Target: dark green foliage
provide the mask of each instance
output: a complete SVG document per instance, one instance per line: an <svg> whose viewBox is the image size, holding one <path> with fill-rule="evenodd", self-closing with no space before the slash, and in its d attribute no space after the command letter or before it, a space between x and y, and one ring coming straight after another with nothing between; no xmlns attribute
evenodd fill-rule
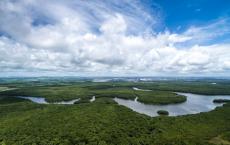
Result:
<svg viewBox="0 0 230 145"><path fill-rule="evenodd" d="M90 103L90 100L88 99L83 99L85 98L81 99L78 101L74 102L74 104L89 103Z"/></svg>
<svg viewBox="0 0 230 145"><path fill-rule="evenodd" d="M213 84L209 82L199 81L167 81L163 82L159 82L153 83L153 84L152 88L150 85L146 88L161 90L165 90L179 92L187 92L199 94L210 95L230 95L230 82L220 82L214 85Z"/></svg>
<svg viewBox="0 0 230 145"><path fill-rule="evenodd" d="M117 97L128 99L134 99L138 96L140 101L148 103L173 103L179 99L184 102L184 96L179 96L172 92L177 91L210 94L230 94L229 83L219 83L214 87L206 82L163 82L140 83L124 82L92 83L90 82L80 83L69 82L61 85L52 81L52 85L48 84L26 82L26 84L20 83L7 85L19 89L0 92L0 144L13 145L47 145L82 145L86 144L95 145L210 145L212 139L218 137L226 142L230 142L230 103L223 104L223 107L218 107L214 110L209 112L192 115L188 115L176 117L171 117L167 116L161 117L150 117L135 112L123 106L118 105L112 98ZM39 96L44 97L49 101L69 100L79 98L82 100L75 105L40 105L23 99L12 97L14 96ZM154 90L150 92L134 91L131 87L135 87ZM95 94L96 100L90 104L89 101Z"/></svg>
<svg viewBox="0 0 230 145"><path fill-rule="evenodd" d="M223 134L223 139L224 139L230 142L230 131L226 132Z"/></svg>
<svg viewBox="0 0 230 145"><path fill-rule="evenodd" d="M117 104L113 99L105 97L100 97L102 98L96 98L95 102L98 103L111 104Z"/></svg>
<svg viewBox="0 0 230 145"><path fill-rule="evenodd" d="M133 100L137 97L138 97L138 101L145 103L152 104L161 104L180 103L186 101L186 97L184 96L178 95L172 92L168 91L161 91L155 90L147 92L143 91L134 91L131 87L127 87L120 84L115 87L111 84L112 85L105 85L101 82L100 85L96 87L94 83L90 85L92 86L87 86L87 87L83 84L79 85L57 86L51 86L43 87L45 86L39 87L25 87L7 91L1 92L0 94L11 96L23 96L44 97L49 102L54 102L70 100L78 98L81 98L81 100L77 102L76 103L76 104L89 102L90 98L93 96L99 97L97 98L104 97L114 98L116 97L124 99L129 99ZM107 86L112 86L110 87Z"/></svg>
<svg viewBox="0 0 230 145"><path fill-rule="evenodd" d="M138 101L148 104L166 104L181 103L186 101L186 97L181 95L178 95L175 93L167 91L160 91L154 90L152 91L135 91L136 96L138 96Z"/></svg>
<svg viewBox="0 0 230 145"><path fill-rule="evenodd" d="M225 103L230 102L230 100L228 99L214 99L213 102L216 103Z"/></svg>
<svg viewBox="0 0 230 145"><path fill-rule="evenodd" d="M74 99L79 98L88 98L92 96L92 94L87 90L77 86L71 85L69 86L55 86L43 87L45 86L39 87L25 87L9 91L5 91L0 93L1 95L1 93L5 95L12 96L26 96L41 97L45 97L48 102L52 102L65 101Z"/></svg>
<svg viewBox="0 0 230 145"><path fill-rule="evenodd" d="M151 124L149 124L150 118L146 118L146 116L139 115L124 107L119 106L115 104L106 104L99 102L101 103L81 104L68 106L56 105L40 105L31 110L28 103L28 110L20 111L19 106L15 105L2 106L0 109L6 111L12 108L19 111L12 113L10 111L6 117L0 117L0 141L4 142L7 144L30 144L34 143L39 144L70 144L68 145L77 144L121 144L125 143L126 144L132 143L138 144L138 142L149 142L148 140L144 140L155 130L149 130L149 128L153 128ZM45 106L42 109L41 106Z"/></svg>
<svg viewBox="0 0 230 145"><path fill-rule="evenodd" d="M8 96L0 96L0 104L7 104L19 102L23 102L28 101L28 100L20 98Z"/></svg>
<svg viewBox="0 0 230 145"><path fill-rule="evenodd" d="M40 105L32 103L20 102L7 105L0 105L0 142L7 144L63 144L67 145L78 144L108 144L112 145L123 144L129 144L174 145L208 145L210 139L224 133L224 139L228 140L230 128L229 124L230 118L230 107L227 105L223 107L220 107L213 111L207 113L203 113L195 115L190 115L178 117L161 117L151 118L134 112L124 107L111 102L109 104L103 102L110 98L100 98L97 102L66 106L67 105Z"/></svg>
<svg viewBox="0 0 230 145"><path fill-rule="evenodd" d="M165 110L159 110L156 112L160 115L169 115L169 112Z"/></svg>

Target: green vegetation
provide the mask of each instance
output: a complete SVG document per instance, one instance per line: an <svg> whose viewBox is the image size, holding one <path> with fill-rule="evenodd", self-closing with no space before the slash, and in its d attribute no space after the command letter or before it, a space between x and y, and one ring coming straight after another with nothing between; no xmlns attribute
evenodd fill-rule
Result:
<svg viewBox="0 0 230 145"><path fill-rule="evenodd" d="M15 88L3 87L0 86L0 92L4 91L13 90Z"/></svg>
<svg viewBox="0 0 230 145"><path fill-rule="evenodd" d="M90 90L95 93L93 94L98 97L107 97L114 98L116 97L124 99L130 99L132 100L136 98L136 97L133 90L131 88L121 87L114 87L105 89L94 90Z"/></svg>
<svg viewBox="0 0 230 145"><path fill-rule="evenodd" d="M186 101L186 97L181 95L178 95L175 93L167 91L160 91L155 90L151 91L135 91L136 96L138 96L138 101L148 104L167 104L178 103L185 102Z"/></svg>
<svg viewBox="0 0 230 145"><path fill-rule="evenodd" d="M228 99L214 99L213 102L216 103L225 103L230 102L230 100Z"/></svg>
<svg viewBox="0 0 230 145"><path fill-rule="evenodd" d="M25 87L19 88L14 90L1 92L2 94L10 96L26 96L41 97L45 97L48 102L52 102L65 101L80 98L89 98L93 95L86 89L82 89L81 87L77 87L77 86L72 85L70 86L46 86L39 87L41 86L35 87Z"/></svg>
<svg viewBox="0 0 230 145"><path fill-rule="evenodd" d="M169 112L165 110L159 110L156 112L160 115L169 115Z"/></svg>
<svg viewBox="0 0 230 145"><path fill-rule="evenodd" d="M224 140L222 136L218 136L213 138L208 142L215 145L230 145L230 142L228 140Z"/></svg>
<svg viewBox="0 0 230 145"><path fill-rule="evenodd" d="M7 96L1 96L0 98L0 102L1 106L3 104L8 104L20 102L26 101L26 100L19 98Z"/></svg>
<svg viewBox="0 0 230 145"><path fill-rule="evenodd" d="M223 138L226 140L230 141L230 130L229 132L225 132L223 135Z"/></svg>
<svg viewBox="0 0 230 145"><path fill-rule="evenodd" d="M22 82L1 84L2 87L18 88L17 89L4 91L0 92L0 145L9 145L13 144L18 145L41 145L45 144L54 145L87 145L85 144L94 145L161 145L209 145L228 144L230 141L230 102L226 103L222 107L218 107L214 110L209 112L175 117L164 116L152 117L137 113L123 106L117 104L112 98L117 97L127 99L135 99L137 96L139 101L147 103L160 104L176 103L185 101L186 97L175 94L174 91L178 91L208 94L217 94L223 92L219 94L230 94L230 82L219 82L215 85L212 85L208 82L185 82L173 81L169 82L159 81L146 83L138 82L108 82L104 83L80 82L50 82L46 81L45 83L39 82ZM15 96L39 96L44 97L51 102L81 98L79 102L73 105L37 104L24 99L13 97ZM134 86L144 89L150 89L154 91L136 91L131 88ZM89 101L95 94L96 100L90 104Z"/></svg>
<svg viewBox="0 0 230 145"><path fill-rule="evenodd" d="M133 112L125 107L116 104L109 98L101 98L93 103L87 103L65 106L67 105L42 105L31 103L26 101L22 101L15 103L0 105L0 143L5 144L61 144L65 145L80 144L108 144L112 145L123 144L132 144L137 145L141 144L164 145L210 145L210 140L217 136L224 134L230 131L229 120L230 122L230 105L225 105L211 112L194 115L190 115L178 117L157 117L153 118ZM224 141L229 141L227 137L223 137Z"/></svg>
<svg viewBox="0 0 230 145"><path fill-rule="evenodd" d="M230 82L228 81L217 81L218 83L214 85L209 81L185 81L179 80L177 81L158 81L147 83L142 83L144 84L138 83L138 84L140 88L145 89L149 89L160 90L178 92L188 92L197 94L212 95L230 95Z"/></svg>
<svg viewBox="0 0 230 145"><path fill-rule="evenodd" d="M13 90L1 92L0 94L6 95L9 96L23 96L44 97L49 102L54 102L72 100L72 99L81 98L81 100L75 103L77 103L77 104L81 103L85 103L89 101L90 100L92 96L97 96L97 98L104 97L114 98L116 97L124 99L129 99L133 100L137 97L138 97L138 101L145 103L152 104L163 104L180 103L186 101L186 97L184 96L178 95L172 92L168 91L161 91L155 90L147 92L145 91L135 91L130 87L119 85L121 86L106 85L102 84L97 86L96 87L94 83L90 84L86 84L89 86L85 86L85 84L77 85L54 86L50 86L24 87Z"/></svg>
<svg viewBox="0 0 230 145"><path fill-rule="evenodd" d="M78 101L74 102L74 104L89 103L90 103L90 100L86 99L81 99Z"/></svg>
<svg viewBox="0 0 230 145"><path fill-rule="evenodd" d="M116 104L116 102L110 98L104 97L100 97L102 98L96 98L95 103L99 103L108 104Z"/></svg>

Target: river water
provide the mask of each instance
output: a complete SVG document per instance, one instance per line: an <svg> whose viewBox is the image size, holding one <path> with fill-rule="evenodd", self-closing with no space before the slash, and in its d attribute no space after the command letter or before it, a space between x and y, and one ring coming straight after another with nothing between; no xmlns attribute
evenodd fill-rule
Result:
<svg viewBox="0 0 230 145"><path fill-rule="evenodd" d="M224 104L222 103L213 103L213 100L216 99L230 99L230 95L203 95L188 93L181 93L177 92L177 94L186 96L187 97L187 101L182 103L177 104L161 105L151 105L142 103L137 101L137 97L135 100L127 100L118 98L114 98L115 101L119 104L127 107L139 113L144 114L145 114L152 117L157 116L158 116L157 111L160 110L165 110L169 112L169 116L177 116L181 115L194 114L202 112L206 112L214 109L218 106L220 106Z"/></svg>
<svg viewBox="0 0 230 145"><path fill-rule="evenodd" d="M44 99L46 98L38 97L31 97L17 96L20 98L27 99L33 102L40 104L65 104L69 105L73 104L78 101L80 100L80 98L68 101L55 102L51 103L48 102Z"/></svg>
<svg viewBox="0 0 230 145"><path fill-rule="evenodd" d="M145 104L138 101L138 97L133 100L129 100L118 98L114 98L115 101L120 105L126 106L134 111L139 112L137 113L145 114L152 117L157 116L158 116L157 111L160 110L165 110L169 112L169 116L175 116L191 114L195 114L197 113L210 111L214 109L218 106L220 106L224 104L222 103L213 103L214 98L215 99L230 99L230 95L204 95L188 93L183 93L177 92L177 94L186 96L187 97L187 101L182 103L175 104L161 105L155 105ZM66 104L70 105L75 103L74 102L81 100L80 99L80 98L68 101L65 101L50 103L45 100L45 98L39 97L31 97L17 96L20 98L27 99L33 102L41 104ZM145 90L137 88L132 88L137 91L152 91L150 90ZM93 97L90 99L90 103L91 102L95 101L95 96L91 96Z"/></svg>

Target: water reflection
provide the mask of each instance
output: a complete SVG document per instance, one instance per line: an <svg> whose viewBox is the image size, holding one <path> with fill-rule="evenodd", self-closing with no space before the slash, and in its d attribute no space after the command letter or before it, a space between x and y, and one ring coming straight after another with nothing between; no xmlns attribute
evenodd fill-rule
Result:
<svg viewBox="0 0 230 145"><path fill-rule="evenodd" d="M95 100L95 96L93 96L90 100L90 102L94 102Z"/></svg>
<svg viewBox="0 0 230 145"><path fill-rule="evenodd" d="M202 112L206 112L215 109L215 107L223 105L220 103L221 104L213 103L214 98L215 99L230 99L230 95L226 96L227 95L214 95L216 96L201 95L189 93L177 93L177 94L186 96L187 97L187 101L183 103L178 104L160 105L151 105L138 102L137 99L133 100L127 100L118 98L114 98L115 101L119 104L127 107L139 113L145 114L152 117L157 116L158 116L157 111L160 110L166 110L169 112L169 116L174 116L190 114L194 114Z"/></svg>
<svg viewBox="0 0 230 145"><path fill-rule="evenodd" d="M68 104L66 105L70 104L68 105L72 104L76 103L75 102L80 100L80 98L68 101L64 101L58 102L50 103L45 100L45 98L39 97L31 97L17 96L20 98L27 99L33 102L40 104Z"/></svg>

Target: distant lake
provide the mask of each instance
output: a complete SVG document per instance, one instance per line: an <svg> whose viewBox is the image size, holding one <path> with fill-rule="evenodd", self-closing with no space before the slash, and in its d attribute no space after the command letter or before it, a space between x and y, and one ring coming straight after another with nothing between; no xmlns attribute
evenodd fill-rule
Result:
<svg viewBox="0 0 230 145"><path fill-rule="evenodd" d="M63 101L50 103L45 100L45 98L39 97L32 97L18 96L18 98L21 98L26 99L39 104L67 104L68 105L73 104L78 101L81 99L76 99L68 101Z"/></svg>
<svg viewBox="0 0 230 145"><path fill-rule="evenodd" d="M194 114L202 112L207 112L214 109L218 106L222 106L224 104L222 103L213 103L213 100L216 99L230 99L230 95L203 95L188 93L181 93L177 92L177 94L186 96L187 97L187 101L179 104L159 105L151 105L142 103L137 101L137 97L135 100L127 100L118 98L114 98L115 101L119 104L127 107L139 113L149 115L147 116L155 117L153 116L158 116L157 111L160 110L165 110L169 112L169 116L177 116L181 115Z"/></svg>
<svg viewBox="0 0 230 145"><path fill-rule="evenodd" d="M18 96L18 98L21 98L29 100L35 103L42 104L63 104L70 105L75 103L76 102L80 100L80 98L71 100L69 101L63 101L50 103L45 100L45 98L41 97L32 97L22 96ZM90 98L90 102L94 102L96 100L95 96L92 96L91 100Z"/></svg>

